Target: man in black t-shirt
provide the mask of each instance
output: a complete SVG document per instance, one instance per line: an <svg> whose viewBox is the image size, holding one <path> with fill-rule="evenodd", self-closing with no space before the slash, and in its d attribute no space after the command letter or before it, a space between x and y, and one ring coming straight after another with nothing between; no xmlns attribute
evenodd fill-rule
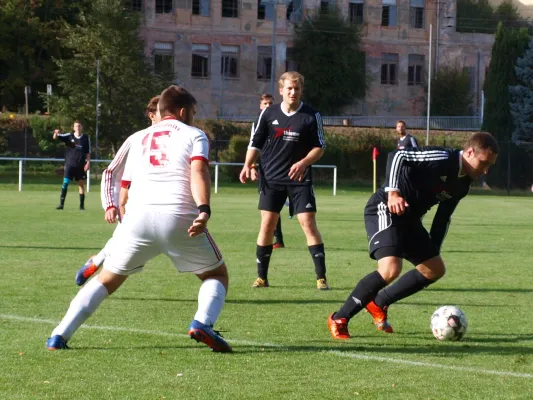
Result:
<svg viewBox="0 0 533 400"><path fill-rule="evenodd" d="M254 127L244 166L240 174L240 179L243 184L251 177L254 163L260 154L261 159L259 208L261 212L261 226L257 241L256 253L258 276L252 287L256 288L269 286L268 277L268 269L273 247L273 233L279 218L279 214L287 198L292 202L294 211L306 236L308 248L314 262L318 289L323 290L329 289L326 277L325 254L323 241L316 223L316 203L312 183L312 164L316 163L324 153L325 142L321 116L318 112L300 101L304 85L304 78L298 72L286 72L279 79L279 89L284 102L264 109Z"/></svg>
<svg viewBox="0 0 533 400"><path fill-rule="evenodd" d="M391 304L419 292L439 279L445 274L446 267L440 255L440 250L448 229L452 215L460 200L466 196L473 181L486 174L496 160L499 150L497 142L489 133L479 132L472 135L461 151L442 147L426 147L396 151L389 154L386 173L387 178L384 186L371 196L365 208L364 217L369 244L369 256L377 261L378 269L361 279L340 309L329 316L328 325L331 335L336 339L350 339L348 328L350 319L365 308L372 315L376 327L383 332L392 333L393 329L388 320L387 310ZM422 217L437 203L437 208L429 233L422 223ZM404 258L416 267L407 272L395 283L390 285L400 275Z"/></svg>
<svg viewBox="0 0 533 400"><path fill-rule="evenodd" d="M80 210L84 210L84 203L85 197L84 182L87 177L86 172L90 166L90 141L88 137L82 133L82 124L76 120L73 125L73 132L69 133L61 134L59 129L55 130L53 136L54 140L58 139L66 144L65 154L65 163L64 176L59 205L56 209L61 210L64 208L64 204L67 193L69 183L75 179L78 183L80 202Z"/></svg>
<svg viewBox="0 0 533 400"><path fill-rule="evenodd" d="M406 150L419 147L417 142L415 138L411 135L406 132L406 123L400 119L396 124L396 131L399 133L400 137L397 142L397 150Z"/></svg>

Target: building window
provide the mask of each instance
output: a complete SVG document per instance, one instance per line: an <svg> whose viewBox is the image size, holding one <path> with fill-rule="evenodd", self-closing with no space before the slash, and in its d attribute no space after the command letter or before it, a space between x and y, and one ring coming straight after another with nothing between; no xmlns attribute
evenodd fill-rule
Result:
<svg viewBox="0 0 533 400"><path fill-rule="evenodd" d="M156 13L171 13L173 8L173 1L171 0L156 0Z"/></svg>
<svg viewBox="0 0 533 400"><path fill-rule="evenodd" d="M239 5L239 1L237 0L222 0L222 17L233 18L238 18L239 14L238 11Z"/></svg>
<svg viewBox="0 0 533 400"><path fill-rule="evenodd" d="M397 78L398 65L398 61L399 57L397 53L382 53L381 76L381 84L385 84L394 85L398 83Z"/></svg>
<svg viewBox="0 0 533 400"><path fill-rule="evenodd" d="M414 54L409 54L408 67L408 85L422 85L423 83L424 59L424 55Z"/></svg>
<svg viewBox="0 0 533 400"><path fill-rule="evenodd" d="M381 26L397 26L397 13L396 0L382 0L382 19Z"/></svg>
<svg viewBox="0 0 533 400"><path fill-rule="evenodd" d="M210 4L209 0L192 0L192 15L207 16L211 15L210 14Z"/></svg>
<svg viewBox="0 0 533 400"><path fill-rule="evenodd" d="M206 44L192 44L192 55L191 76L194 77L203 77L201 78L209 77L210 46Z"/></svg>
<svg viewBox="0 0 533 400"><path fill-rule="evenodd" d="M274 18L274 7L275 7L274 3L266 3L262 0L258 0L258 17L257 15L258 20L273 20Z"/></svg>
<svg viewBox="0 0 533 400"><path fill-rule="evenodd" d="M302 1L304 0L292 0L287 4L286 18L288 21L297 22L301 20L302 18Z"/></svg>
<svg viewBox="0 0 533 400"><path fill-rule="evenodd" d="M160 74L166 76L173 76L174 72L173 48L173 44L169 42L155 42L154 47L153 53L154 63L154 69L155 73Z"/></svg>
<svg viewBox="0 0 533 400"><path fill-rule="evenodd" d="M142 11L143 3L143 1L141 0L126 0L125 5L125 6L127 10L139 12Z"/></svg>
<svg viewBox="0 0 533 400"><path fill-rule="evenodd" d="M424 12L425 0L410 0L410 26L417 29L424 29Z"/></svg>
<svg viewBox="0 0 533 400"><path fill-rule="evenodd" d="M257 71L257 80L267 80L271 79L272 73L272 46L258 46Z"/></svg>
<svg viewBox="0 0 533 400"><path fill-rule="evenodd" d="M234 46L222 45L221 48L222 52L221 63L221 76L228 78L238 78L239 74L239 46Z"/></svg>
<svg viewBox="0 0 533 400"><path fill-rule="evenodd" d="M355 24L363 24L364 22L364 5L363 0L351 0L349 4L349 17L350 23Z"/></svg>
<svg viewBox="0 0 533 400"><path fill-rule="evenodd" d="M320 12L323 14L327 14L329 10L329 1L327 0L321 0L320 5Z"/></svg>
<svg viewBox="0 0 533 400"><path fill-rule="evenodd" d="M295 61L294 56L294 52L293 48L287 46L286 50L286 54L285 71L298 71L299 69L298 63Z"/></svg>

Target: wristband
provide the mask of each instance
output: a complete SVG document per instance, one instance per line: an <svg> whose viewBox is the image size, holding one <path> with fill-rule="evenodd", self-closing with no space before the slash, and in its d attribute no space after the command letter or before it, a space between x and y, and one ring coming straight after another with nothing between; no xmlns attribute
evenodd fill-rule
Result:
<svg viewBox="0 0 533 400"><path fill-rule="evenodd" d="M203 204L199 206L198 205L198 209L199 213L203 213L204 212L208 214L210 218L211 214L211 209L209 205L207 204Z"/></svg>
<svg viewBox="0 0 533 400"><path fill-rule="evenodd" d="M249 167L252 169L256 169L256 165L254 164L253 164Z"/></svg>

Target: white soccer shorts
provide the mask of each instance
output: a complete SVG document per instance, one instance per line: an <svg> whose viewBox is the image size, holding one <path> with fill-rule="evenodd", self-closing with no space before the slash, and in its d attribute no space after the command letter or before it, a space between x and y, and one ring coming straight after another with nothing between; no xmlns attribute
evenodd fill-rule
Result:
<svg viewBox="0 0 533 400"><path fill-rule="evenodd" d="M189 272L200 274L217 268L223 264L223 258L211 235L207 232L191 238L187 231L192 224L194 219L189 216L179 215L163 212L148 210L128 213L119 228L114 232L111 250L104 263L104 269L119 275L129 275L142 271L144 265L150 260L160 254L166 254L180 272Z"/></svg>

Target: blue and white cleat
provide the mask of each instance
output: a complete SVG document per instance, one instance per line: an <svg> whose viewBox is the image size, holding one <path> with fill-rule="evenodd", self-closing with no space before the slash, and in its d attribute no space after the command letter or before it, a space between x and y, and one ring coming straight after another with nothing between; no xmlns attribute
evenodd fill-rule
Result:
<svg viewBox="0 0 533 400"><path fill-rule="evenodd" d="M213 330L211 326L206 325L196 320L193 320L189 328L189 334L190 338L203 343L207 345L212 351L217 352L232 352L232 348L222 337L219 332Z"/></svg>
<svg viewBox="0 0 533 400"><path fill-rule="evenodd" d="M79 287L86 283L87 280L96 273L99 267L97 266L93 263L93 258L96 256L92 256L78 271L76 274L76 283Z"/></svg>
<svg viewBox="0 0 533 400"><path fill-rule="evenodd" d="M54 335L53 337L47 339L46 346L48 350L54 350L69 349L68 345L67 347L67 342L62 336L58 335Z"/></svg>

